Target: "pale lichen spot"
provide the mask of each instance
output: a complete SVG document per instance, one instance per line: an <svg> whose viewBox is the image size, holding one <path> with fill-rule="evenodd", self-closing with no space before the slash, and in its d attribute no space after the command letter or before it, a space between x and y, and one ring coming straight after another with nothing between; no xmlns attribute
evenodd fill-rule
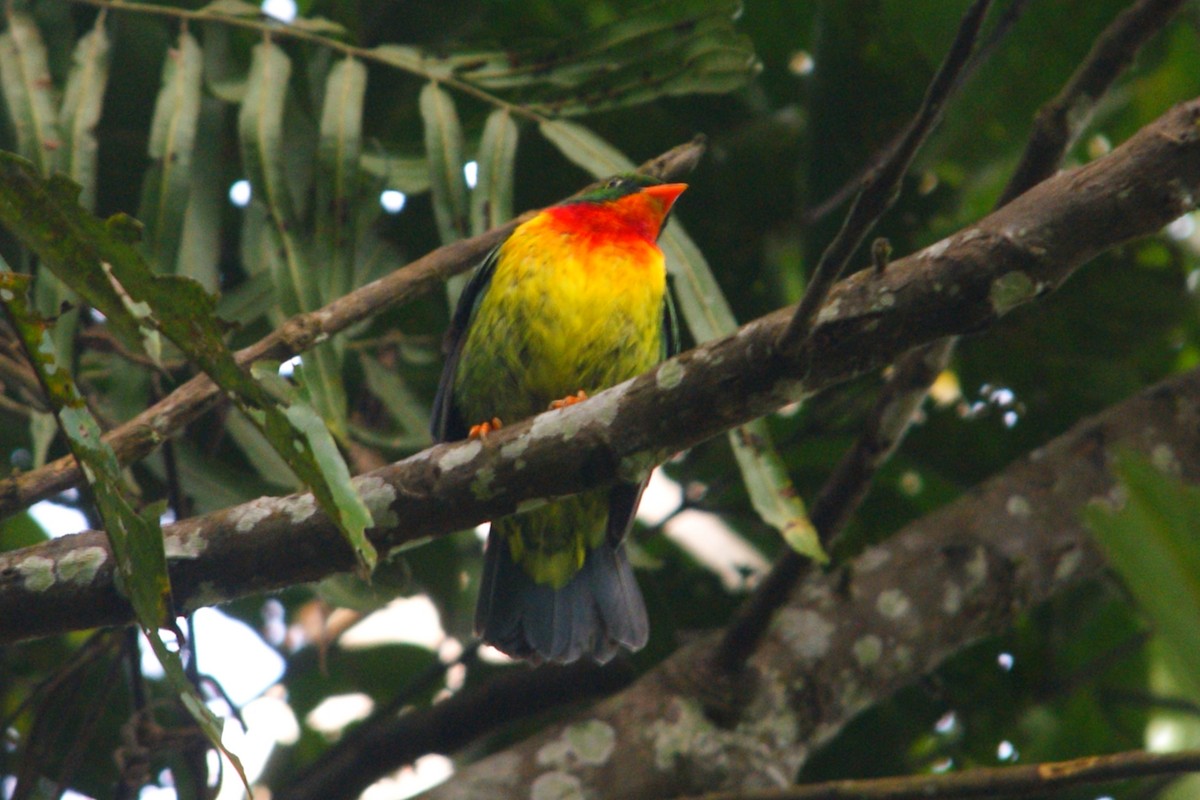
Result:
<svg viewBox="0 0 1200 800"><path fill-rule="evenodd" d="M108 558L107 551L98 545L80 548L67 553L59 561L57 567L58 576L63 580L85 586L90 584Z"/></svg>
<svg viewBox="0 0 1200 800"><path fill-rule="evenodd" d="M881 291L876 301L877 307L883 309L891 308L895 305L896 299L893 293L886 291Z"/></svg>
<svg viewBox="0 0 1200 800"><path fill-rule="evenodd" d="M660 365L656 373L655 379L657 387L663 390L669 390L678 386L683 380L685 373L685 369L679 360L675 359L664 362Z"/></svg>
<svg viewBox="0 0 1200 800"><path fill-rule="evenodd" d="M11 291L7 289L0 289L0 298L6 302L11 301L15 298L15 294Z"/></svg>
<svg viewBox="0 0 1200 800"><path fill-rule="evenodd" d="M840 298L835 298L831 301L823 305L818 313L815 321L815 325L820 325L837 318L840 311Z"/></svg>
<svg viewBox="0 0 1200 800"><path fill-rule="evenodd" d="M911 602L906 594L898 589L887 589L880 593L876 601L876 608L881 615L890 620L897 620L905 616L911 608Z"/></svg>
<svg viewBox="0 0 1200 800"><path fill-rule="evenodd" d="M55 581L54 567L55 563L52 559L35 555L23 559L16 564L16 570L22 577L24 586L28 590L38 592L44 591L54 585Z"/></svg>
<svg viewBox="0 0 1200 800"><path fill-rule="evenodd" d="M559 738L548 743L539 749L536 757L539 765L566 768L576 765L599 766L607 762L615 748L616 732L612 726L598 719L593 719L588 721L568 726Z"/></svg>
<svg viewBox="0 0 1200 800"><path fill-rule="evenodd" d="M490 467L483 467L478 470L470 486L470 490L472 494L477 500L484 501L489 500L494 494L494 489L492 483L496 477L495 470Z"/></svg>
<svg viewBox="0 0 1200 800"><path fill-rule="evenodd" d="M834 624L817 612L807 609L786 608L778 612L775 625L784 641L789 645L799 658L809 661L815 661L825 656L829 651L832 634L835 629Z"/></svg>
<svg viewBox="0 0 1200 800"><path fill-rule="evenodd" d="M234 522L235 530L241 533L246 533L251 531L261 522L270 516L275 511L275 497L263 497L234 508L229 511L229 519Z"/></svg>
<svg viewBox="0 0 1200 800"><path fill-rule="evenodd" d="M193 559L199 557L207 547L207 541L202 534L202 529L197 527L183 532L168 532L164 537L164 546L165 554L168 558L183 559Z"/></svg>
<svg viewBox="0 0 1200 800"><path fill-rule="evenodd" d="M577 777L568 773L559 771L551 771L538 776L533 782L530 789L530 800L584 800L585 796L582 781Z"/></svg>
<svg viewBox="0 0 1200 800"><path fill-rule="evenodd" d="M881 638L873 634L867 634L856 640L852 647L854 656L860 668L867 669L873 666L879 661L883 651L883 644Z"/></svg>
<svg viewBox="0 0 1200 800"><path fill-rule="evenodd" d="M861 553L854 561L854 571L861 573L867 573L875 571L886 564L892 557L890 550L881 546L872 546Z"/></svg>
<svg viewBox="0 0 1200 800"><path fill-rule="evenodd" d="M1054 578L1056 582L1061 582L1067 580L1075 573L1083 559L1083 552L1077 548L1069 551L1061 557L1056 566L1054 574Z"/></svg>
<svg viewBox="0 0 1200 800"><path fill-rule="evenodd" d="M311 494L304 494L282 499L279 503L293 524L299 524L310 518L317 513L318 505L315 497Z"/></svg>
<svg viewBox="0 0 1200 800"><path fill-rule="evenodd" d="M951 243L949 239L944 239L929 246L921 253L921 257L929 260L940 258L948 249Z"/></svg>
<svg viewBox="0 0 1200 800"><path fill-rule="evenodd" d="M1017 306L1033 298L1036 294L1036 288L1033 282L1025 272L1013 270L1003 274L993 280L989 292L989 300L997 316L1003 316Z"/></svg>
<svg viewBox="0 0 1200 800"><path fill-rule="evenodd" d="M675 698L668 713L648 727L647 734L653 743L656 767L665 771L674 770L678 758L702 758L715 756L721 750L721 743L715 726L704 713L696 699Z"/></svg>
<svg viewBox="0 0 1200 800"><path fill-rule="evenodd" d="M450 450L442 455L438 460L437 467L444 472L450 471L471 461L482 451L483 446L480 440L471 440L464 444Z"/></svg>
<svg viewBox="0 0 1200 800"><path fill-rule="evenodd" d="M1032 515L1032 508L1028 500L1024 497L1020 495L1014 494L1007 499L1006 504L1006 510L1009 515L1019 518L1026 518Z"/></svg>
<svg viewBox="0 0 1200 800"><path fill-rule="evenodd" d="M970 587L980 586L986 579L988 575L988 565L987 554L984 548L981 546L975 548L971 558L966 565L966 573L970 581Z"/></svg>
<svg viewBox="0 0 1200 800"><path fill-rule="evenodd" d="M1182 467L1173 449L1168 445L1164 443L1160 443L1153 448L1151 452L1151 460L1154 466L1159 470L1165 473L1178 476L1182 473Z"/></svg>
<svg viewBox="0 0 1200 800"><path fill-rule="evenodd" d="M388 482L378 476L365 476L355 480L354 484L361 497L371 514L377 528L395 528L399 523L399 517L392 507L397 497L396 489Z"/></svg>
<svg viewBox="0 0 1200 800"><path fill-rule="evenodd" d="M532 437L527 437L523 436L506 443L500 449L500 456L505 459L521 464L520 458L528 448Z"/></svg>
<svg viewBox="0 0 1200 800"><path fill-rule="evenodd" d="M955 615L961 610L962 604L962 589L958 584L951 582L947 582L945 588L941 604L941 608L944 613L949 616Z"/></svg>

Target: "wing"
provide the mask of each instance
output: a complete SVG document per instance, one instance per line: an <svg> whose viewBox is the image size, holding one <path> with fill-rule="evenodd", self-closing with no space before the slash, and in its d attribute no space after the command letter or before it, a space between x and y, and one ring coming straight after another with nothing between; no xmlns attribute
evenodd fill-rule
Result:
<svg viewBox="0 0 1200 800"><path fill-rule="evenodd" d="M462 349L466 339L471 320L492 278L497 260L499 247L491 251L477 268L463 289L443 342L446 359L431 412L431 432L434 440L440 442L457 440L467 437L467 427L453 399L453 386Z"/></svg>

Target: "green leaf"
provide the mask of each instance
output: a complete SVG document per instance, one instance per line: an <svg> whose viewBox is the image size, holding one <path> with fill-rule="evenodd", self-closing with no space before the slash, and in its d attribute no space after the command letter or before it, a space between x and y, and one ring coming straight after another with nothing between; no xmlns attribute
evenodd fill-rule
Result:
<svg viewBox="0 0 1200 800"><path fill-rule="evenodd" d="M287 91L291 68L290 60L278 46L268 42L255 46L247 91L238 117L242 156L252 188L253 203L265 205L271 225L261 233L265 238L264 246L273 254L270 260L282 317L312 310L321 305L317 277L307 249L298 237L296 206L287 179L286 159L287 147L283 135Z"/></svg>
<svg viewBox="0 0 1200 800"><path fill-rule="evenodd" d="M464 176L463 137L457 113L452 99L448 93L435 83L428 83L422 89L419 99L419 107L424 126L424 136L435 215L442 243L448 244L467 235L467 189Z"/></svg>
<svg viewBox="0 0 1200 800"><path fill-rule="evenodd" d="M545 114L573 115L647 102L662 96L708 92L725 92L743 86L761 69L751 41L736 31L734 24L741 3L686 0L648 5L604 26L593 28L571 38L524 51L498 51L463 53L444 60L458 78L494 92L510 93L512 101ZM434 59L425 59L426 69Z"/></svg>
<svg viewBox="0 0 1200 800"><path fill-rule="evenodd" d="M418 194L430 190L430 169L429 160L424 156L403 156L392 154L369 153L362 156L360 166L366 173L384 179L387 188L398 190L410 194Z"/></svg>
<svg viewBox="0 0 1200 800"><path fill-rule="evenodd" d="M201 99L196 140L193 145L190 190L175 265L175 274L192 279L209 292L216 292L220 285L219 264L221 257L222 216L227 206L228 170L224 168L221 131L224 120L224 105L214 97ZM242 320L227 317L236 323Z"/></svg>
<svg viewBox="0 0 1200 800"><path fill-rule="evenodd" d="M478 154L478 181L471 193L471 231L473 235L478 235L509 220L512 216L512 205L516 150L519 132L516 124L507 109L498 109L490 114L485 125Z"/></svg>
<svg viewBox="0 0 1200 800"><path fill-rule="evenodd" d="M778 530L793 549L822 563L828 560L820 545L818 536L762 421L730 431L729 438L754 508L763 520ZM666 257L668 271L674 276L674 292L685 321L695 340L702 343L737 330L737 322L703 255L676 218L671 220L658 241ZM607 142L582 125L567 121L541 122L540 131L569 159L598 178L634 170L633 163Z"/></svg>
<svg viewBox="0 0 1200 800"><path fill-rule="evenodd" d="M7 15L8 28L0 36L0 82L7 110L16 131L18 151L33 162L41 175L49 175L56 167L63 140L58 125L57 103L53 96L53 84L48 66L46 48L33 18L25 12L11 10Z"/></svg>
<svg viewBox="0 0 1200 800"><path fill-rule="evenodd" d="M321 300L327 303L353 289L355 230L354 205L358 198L363 109L367 75L365 66L358 60L346 58L332 68L327 79L320 128L318 163L316 232L318 246L327 277Z"/></svg>
<svg viewBox="0 0 1200 800"><path fill-rule="evenodd" d="M214 313L215 299L189 279L153 275L134 246L130 219L119 216L102 223L74 203L74 190L60 178L42 182L29 162L0 152L0 219L24 244L34 250L49 267L109 318L109 325L163 333L217 383L261 429L292 469L312 490L321 507L339 527L360 558L360 568L367 572L373 565L373 552L361 543L370 515L350 484L347 470L323 425L318 432L309 417L299 412L294 415L301 428L293 427L291 407L281 410L262 385L241 369L222 340L222 328Z"/></svg>
<svg viewBox="0 0 1200 800"><path fill-rule="evenodd" d="M1200 540L1196 535L1196 524L1200 517L1200 489L1182 484L1179 480L1161 471L1141 455L1128 453L1117 456L1115 469L1125 495L1124 503L1116 508L1095 501L1085 509L1085 521L1104 552L1110 566L1122 579L1175 659L1179 676L1190 682L1191 698L1200 699L1200 677L1196 674L1195 665L1200 663L1200 638L1196 634L1200 621Z"/></svg>
<svg viewBox="0 0 1200 800"><path fill-rule="evenodd" d="M193 157L199 121L203 72L203 54L194 37L185 31L180 37L177 47L168 51L152 120L148 150L152 163L145 175L139 216L146 225L144 251L151 265L164 274L175 272L188 207L193 175Z"/></svg>
<svg viewBox="0 0 1200 800"><path fill-rule="evenodd" d="M249 785L238 758L221 744L221 724L185 676L180 656L167 649L156 632L163 625L173 626L173 605L162 532L158 521L163 511L162 504L153 504L139 514L131 503L115 452L101 439L102 432L64 365L58 362L46 321L33 309L28 296L30 276L0 271L0 300L22 339L29 359L41 380L72 453L82 466L114 556L121 591L127 596L140 625L184 706L199 724L211 744L229 757L249 791Z"/></svg>
<svg viewBox="0 0 1200 800"><path fill-rule="evenodd" d="M65 161L60 168L82 187L80 203L90 210L95 207L98 145L95 135L95 129L100 119L105 90L109 74L109 54L110 44L104 26L104 15L99 15L93 30L81 37L75 49L59 119L60 127L64 135L62 153Z"/></svg>
<svg viewBox="0 0 1200 800"><path fill-rule="evenodd" d="M729 431L729 437L742 477L753 507L761 519L779 531L788 545L797 553L823 564L830 560L821 545L819 535L811 522L770 436L766 420L760 419Z"/></svg>
<svg viewBox="0 0 1200 800"><path fill-rule="evenodd" d="M558 148L565 157L597 178L634 171L635 165L624 154L586 127L578 123L561 120L550 120L539 123L539 130L546 139Z"/></svg>

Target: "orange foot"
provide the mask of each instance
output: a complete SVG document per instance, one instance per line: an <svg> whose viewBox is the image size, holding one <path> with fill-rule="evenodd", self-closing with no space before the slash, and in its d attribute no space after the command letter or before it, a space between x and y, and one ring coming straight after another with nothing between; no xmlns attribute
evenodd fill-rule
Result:
<svg viewBox="0 0 1200 800"><path fill-rule="evenodd" d="M500 429L503 425L501 421L498 417L493 417L492 419L472 426L469 430L468 435L468 439L484 439L490 433Z"/></svg>
<svg viewBox="0 0 1200 800"><path fill-rule="evenodd" d="M585 391L581 389L576 394L567 396L561 399L552 401L549 406L550 409L558 409L573 405L588 399L588 396Z"/></svg>

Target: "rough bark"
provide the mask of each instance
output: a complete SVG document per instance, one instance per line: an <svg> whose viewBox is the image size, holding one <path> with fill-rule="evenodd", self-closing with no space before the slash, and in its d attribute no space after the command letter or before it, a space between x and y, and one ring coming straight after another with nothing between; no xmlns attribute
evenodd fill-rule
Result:
<svg viewBox="0 0 1200 800"><path fill-rule="evenodd" d="M383 551L466 527L536 502L639 473L662 458L831 385L885 365L907 349L945 337L981 330L1018 306L1054 289L1096 253L1157 229L1194 206L1200 194L1200 100L1175 107L1104 158L1044 182L975 225L893 264L884 272L862 271L837 285L818 315L810 346L786 357L773 348L794 310L782 309L585 402L502 430L486 440L438 446L357 479L378 523L372 538ZM269 497L166 527L167 547L176 602L189 609L319 578L353 567L351 555L308 494L282 498ZM102 532L87 532L0 556L0 642L131 620L129 607L114 586L111 555Z"/></svg>

